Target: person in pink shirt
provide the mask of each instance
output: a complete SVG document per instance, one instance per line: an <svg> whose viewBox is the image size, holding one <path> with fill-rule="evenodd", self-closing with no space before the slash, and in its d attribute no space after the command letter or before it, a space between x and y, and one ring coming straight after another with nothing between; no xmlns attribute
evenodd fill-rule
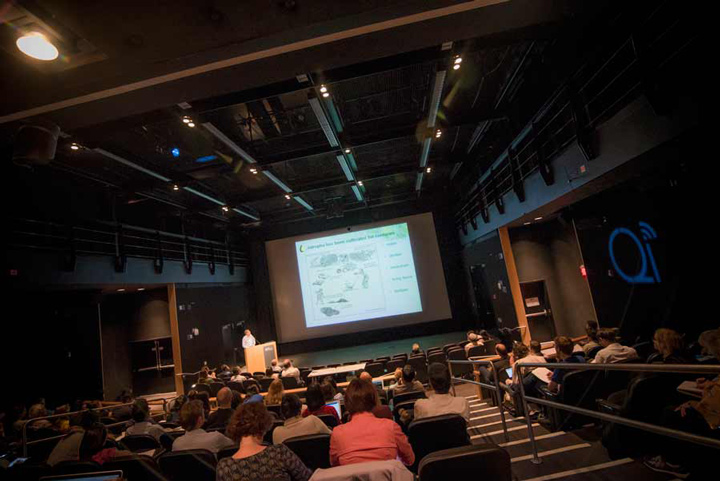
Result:
<svg viewBox="0 0 720 481"><path fill-rule="evenodd" d="M332 466L338 466L373 461L398 459L406 465L412 465L416 457L407 438L403 433L399 425L390 419L378 418L372 413L377 404L377 392L372 383L356 379L351 382L346 391L345 398L345 406L351 417L349 422L335 427L332 433L330 443L330 461Z"/></svg>

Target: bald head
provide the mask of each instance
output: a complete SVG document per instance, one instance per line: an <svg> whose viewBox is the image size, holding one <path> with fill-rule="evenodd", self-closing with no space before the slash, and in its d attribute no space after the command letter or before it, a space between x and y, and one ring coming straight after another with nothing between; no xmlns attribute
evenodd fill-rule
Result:
<svg viewBox="0 0 720 481"><path fill-rule="evenodd" d="M507 349L505 345L501 343L500 343L495 346L496 353L500 356L504 358L508 356L508 354Z"/></svg>
<svg viewBox="0 0 720 481"><path fill-rule="evenodd" d="M232 399L233 395L231 390L226 387L222 387L218 392L216 397L218 403L218 407L223 408L227 408L231 407Z"/></svg>
<svg viewBox="0 0 720 481"><path fill-rule="evenodd" d="M292 363L290 359L285 359L283 362L283 367L286 369L288 369L292 367Z"/></svg>
<svg viewBox="0 0 720 481"><path fill-rule="evenodd" d="M360 374L359 379L365 381L372 382L372 378L371 374L366 371L364 371Z"/></svg>

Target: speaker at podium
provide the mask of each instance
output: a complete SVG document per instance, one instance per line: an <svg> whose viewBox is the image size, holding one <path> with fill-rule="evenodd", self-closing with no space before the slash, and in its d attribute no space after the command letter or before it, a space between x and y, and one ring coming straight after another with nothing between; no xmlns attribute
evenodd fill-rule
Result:
<svg viewBox="0 0 720 481"><path fill-rule="evenodd" d="M275 340L262 344L258 344L252 347L246 348L244 349L246 365L248 372L265 372L267 368L271 367L272 360L277 359L277 349Z"/></svg>

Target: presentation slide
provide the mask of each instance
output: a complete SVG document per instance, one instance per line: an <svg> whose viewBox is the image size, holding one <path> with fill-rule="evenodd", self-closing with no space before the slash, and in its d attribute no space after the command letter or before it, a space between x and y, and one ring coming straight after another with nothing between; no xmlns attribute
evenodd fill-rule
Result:
<svg viewBox="0 0 720 481"><path fill-rule="evenodd" d="M311 328L413 313L423 311L407 222L295 242L306 327Z"/></svg>

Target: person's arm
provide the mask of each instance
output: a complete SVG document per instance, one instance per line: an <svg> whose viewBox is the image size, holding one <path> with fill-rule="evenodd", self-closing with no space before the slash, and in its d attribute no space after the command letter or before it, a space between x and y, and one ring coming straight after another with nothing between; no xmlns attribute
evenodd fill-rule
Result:
<svg viewBox="0 0 720 481"><path fill-rule="evenodd" d="M235 446L235 445L234 441L233 441L224 435L218 432L217 433L216 439L215 441L216 447L218 451L229 447Z"/></svg>
<svg viewBox="0 0 720 481"><path fill-rule="evenodd" d="M282 462L292 481L306 481L312 476L312 472L300 459L295 453L285 446L281 444L283 451L282 458Z"/></svg>
<svg viewBox="0 0 720 481"><path fill-rule="evenodd" d="M548 389L550 392L557 393L559 390L559 385L557 382L553 381L551 381L548 385Z"/></svg>
<svg viewBox="0 0 720 481"><path fill-rule="evenodd" d="M398 424L393 422L392 427L393 425L394 435L400 459L405 465L409 466L413 464L415 460L415 455L409 442L407 438Z"/></svg>
<svg viewBox="0 0 720 481"><path fill-rule="evenodd" d="M320 419L315 416L313 416L313 421L315 428L318 432L320 434L332 434L332 430Z"/></svg>
<svg viewBox="0 0 720 481"><path fill-rule="evenodd" d="M339 448L338 433L334 431L331 435L330 444L330 462L331 466L339 466Z"/></svg>

